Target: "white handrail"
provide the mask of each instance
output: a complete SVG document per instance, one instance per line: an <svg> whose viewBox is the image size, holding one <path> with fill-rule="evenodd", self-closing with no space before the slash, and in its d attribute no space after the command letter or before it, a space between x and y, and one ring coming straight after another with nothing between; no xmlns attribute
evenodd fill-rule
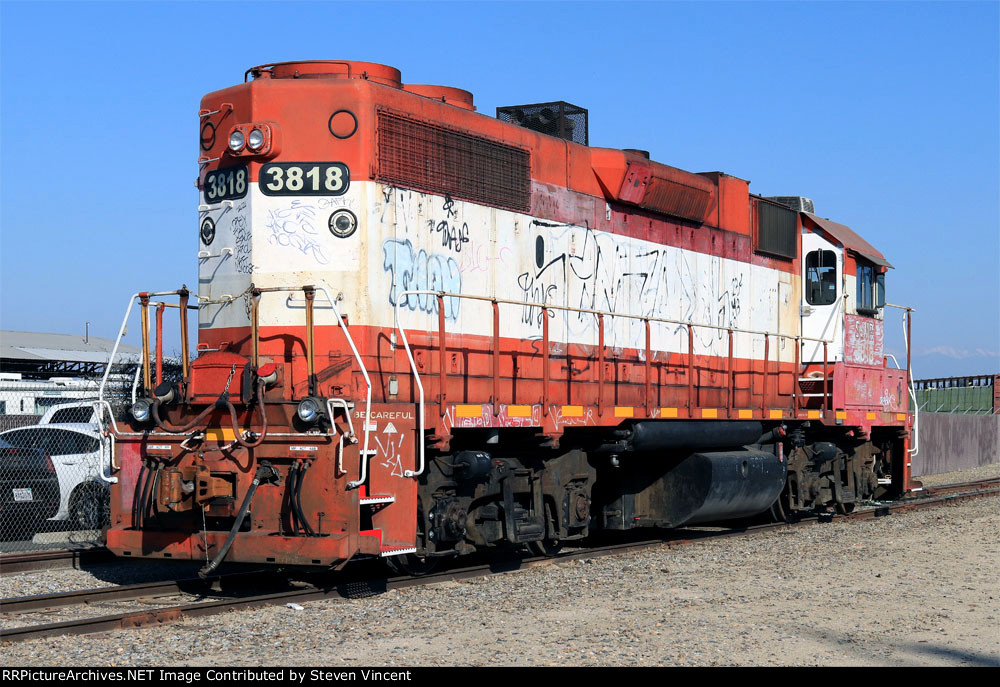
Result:
<svg viewBox="0 0 1000 687"><path fill-rule="evenodd" d="M134 293L129 300L125 315L117 337L109 358L99 389L98 401L103 401L104 390L121 340L127 328L128 319L135 299L139 297L139 293Z"/></svg>
<svg viewBox="0 0 1000 687"><path fill-rule="evenodd" d="M350 413L350 409L346 400L339 398L331 398L327 400L327 407L332 426L336 430L336 426L333 420L335 414L334 407L339 406L343 407L348 424L349 433L347 437L351 443L357 443L357 440ZM343 433L337 432L339 436L338 450L335 467L335 477L338 477L346 473L343 469L343 444L345 436Z"/></svg>
<svg viewBox="0 0 1000 687"><path fill-rule="evenodd" d="M424 412L424 392L421 380L404 330L399 324L399 306L406 299L401 297L421 293L420 291L404 291L397 294L396 302L394 308L395 327L400 334L411 368L419 397L418 406L418 431L417 442L419 446L419 466L416 471L408 470L403 471L404 477L416 477L423 473L425 467Z"/></svg>
<svg viewBox="0 0 1000 687"><path fill-rule="evenodd" d="M91 403L97 421L99 434L108 438L110 442L108 458L108 475L104 474L104 463L102 459L100 469L100 476L103 481L110 484L114 484L118 482L118 478L112 475L112 471L120 468L114 464L115 443L116 437L110 432L105 432L103 421L103 407L107 407L111 421L114 423L113 413L110 404L106 401L100 399Z"/></svg>
<svg viewBox="0 0 1000 687"><path fill-rule="evenodd" d="M908 450L911 458L917 455L919 450L919 433L918 429L919 417L919 411L915 391L912 370L912 362L907 370L909 379L909 387L910 395L914 405L913 436L913 447ZM904 344L909 352L909 343L906 331L911 310L907 308L904 314L903 330ZM912 357L908 355L908 363Z"/></svg>
<svg viewBox="0 0 1000 687"><path fill-rule="evenodd" d="M357 362L367 385L364 440L361 455L361 472L359 480L348 482L347 487L351 489L361 486L367 478L367 460L369 452L370 433L368 419L369 419L372 394L372 382L365 366L346 324L327 288L322 285L313 285L314 289L323 293L326 297L336 317L338 324L344 333L348 343ZM260 290L261 294L273 292L290 292L301 291L304 287L269 287Z"/></svg>
<svg viewBox="0 0 1000 687"><path fill-rule="evenodd" d="M899 309L904 311L901 322L903 330L904 346L908 353L908 367L906 371L908 376L910 396L913 402L914 409L913 434L913 448L907 450L911 457L917 455L919 449L919 435L918 431L919 415L919 407L915 393L914 380L910 351L910 344L907 334L907 326L914 311L911 307L888 303L883 306Z"/></svg>

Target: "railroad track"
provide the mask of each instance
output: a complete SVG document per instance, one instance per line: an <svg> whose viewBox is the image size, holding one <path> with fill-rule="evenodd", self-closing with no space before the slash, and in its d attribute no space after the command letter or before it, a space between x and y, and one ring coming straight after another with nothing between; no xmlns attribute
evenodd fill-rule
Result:
<svg viewBox="0 0 1000 687"><path fill-rule="evenodd" d="M958 493L970 493L982 490L988 492L995 491L1000 485L1000 477L994 477L981 480L962 483L957 483L923 488L921 492L916 492L917 495L909 498L923 498L919 495L934 497Z"/></svg>
<svg viewBox="0 0 1000 687"><path fill-rule="evenodd" d="M8 574L50 569L69 568L81 569L89 565L109 562L119 560L109 551L103 547L95 547L88 549L64 549L18 553L8 553L0 554L0 572Z"/></svg>
<svg viewBox="0 0 1000 687"><path fill-rule="evenodd" d="M0 572L7 574L62 568L82 569L90 565L112 562L121 564L142 563L141 559L134 560L118 558L101 546L88 549L73 549L0 554ZM1000 486L1000 478L991 478L978 481L923 488L920 498L925 498L963 492L976 489L990 489Z"/></svg>
<svg viewBox="0 0 1000 687"><path fill-rule="evenodd" d="M0 641L11 642L68 634L83 634L150 626L230 611L289 603L298 603L337 598L355 598L377 595L392 590L503 573L570 560L603 557L660 546L677 547L711 538L740 536L753 532L834 520L874 518L1000 493L1000 478L968 483L947 485L924 490L920 495L889 504L865 508L846 515L826 514L803 519L795 523L764 524L737 528L692 528L673 531L662 537L566 551L554 557L511 557L487 561L417 577L388 577L361 566L350 574L311 574L309 580L295 581L273 572L255 571L220 576L206 581L195 579L167 581L0 600L0 611L6 616L37 613L79 605L89 606L139 600L150 603L182 595L192 597L187 603L137 610L133 607L114 614L0 629ZM270 590L266 594L256 593L262 586Z"/></svg>

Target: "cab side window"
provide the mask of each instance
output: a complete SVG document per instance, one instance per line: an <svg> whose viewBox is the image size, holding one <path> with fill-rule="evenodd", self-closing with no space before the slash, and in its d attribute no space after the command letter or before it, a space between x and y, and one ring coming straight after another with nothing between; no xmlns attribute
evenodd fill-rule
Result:
<svg viewBox="0 0 1000 687"><path fill-rule="evenodd" d="M875 315L879 309L885 305L885 273L878 273L873 265L859 262L857 270L857 313L867 315Z"/></svg>
<svg viewBox="0 0 1000 687"><path fill-rule="evenodd" d="M807 254L805 262L806 274L806 302L811 305L829 305L836 301L837 296L836 273L836 255L834 251L816 250Z"/></svg>

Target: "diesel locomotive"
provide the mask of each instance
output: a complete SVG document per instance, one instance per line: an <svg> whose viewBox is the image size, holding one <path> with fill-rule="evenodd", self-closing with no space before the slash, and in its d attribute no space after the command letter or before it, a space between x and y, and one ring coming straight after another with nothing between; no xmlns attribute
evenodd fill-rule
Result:
<svg viewBox="0 0 1000 687"><path fill-rule="evenodd" d="M909 456L915 447L909 371L884 350L886 258L850 228L817 215L806 197L758 197L745 180L721 172L691 173L654 161L643 151L589 146L586 110L563 101L498 108L496 118L476 112L471 92L447 86L405 84L396 68L358 61L304 61L253 66L239 84L204 96L199 121L197 289L135 293L121 330L138 311L144 353L127 419L101 413L115 445L110 550L121 556L204 560L206 575L224 561L338 567L358 557L381 557L405 571L423 571L440 559L493 547L526 545L545 554L597 532L729 520L770 510L778 519L814 509L848 511L864 500L897 496L910 489ZM163 373L163 317L167 306L180 312L180 374ZM188 313L197 313L197 343L191 352Z"/></svg>

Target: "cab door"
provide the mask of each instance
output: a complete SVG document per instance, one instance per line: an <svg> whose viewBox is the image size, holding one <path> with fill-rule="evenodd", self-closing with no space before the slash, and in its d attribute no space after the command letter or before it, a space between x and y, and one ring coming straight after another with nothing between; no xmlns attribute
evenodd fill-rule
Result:
<svg viewBox="0 0 1000 687"><path fill-rule="evenodd" d="M844 259L843 249L831 243L819 235L811 232L804 232L802 236L802 297L800 305L802 337L827 340L827 359L830 364L843 359L844 285L843 281ZM803 341L801 361L805 363L815 362L822 363L824 359L824 343L815 341Z"/></svg>

